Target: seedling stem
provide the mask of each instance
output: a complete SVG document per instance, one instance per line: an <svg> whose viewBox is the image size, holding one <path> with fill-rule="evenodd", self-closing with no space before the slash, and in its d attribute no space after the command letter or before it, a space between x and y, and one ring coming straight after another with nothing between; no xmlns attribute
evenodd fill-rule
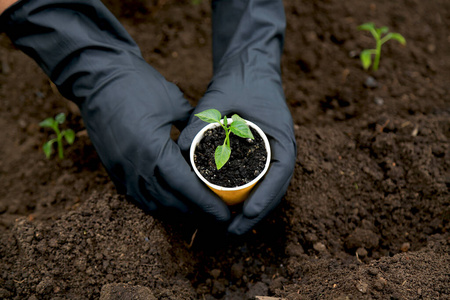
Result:
<svg viewBox="0 0 450 300"><path fill-rule="evenodd" d="M363 30L369 31L375 39L376 45L375 49L365 49L360 53L360 57L363 68L367 70L371 64L373 71L378 70L381 54L381 49L382 45L391 39L396 40L403 45L406 45L406 40L401 34L397 33L388 33L389 29L385 26L378 28L375 27L374 23L366 23L359 26L358 25L358 29ZM375 55L373 65L371 59L372 55ZM383 37L382 36L383 34L387 34Z"/></svg>
<svg viewBox="0 0 450 300"><path fill-rule="evenodd" d="M47 158L51 158L50 157L53 151L52 147L55 142L57 143L58 155L59 159L64 159L63 142L63 136L68 144L73 144L75 138L75 134L72 129L60 130L58 126L64 122L66 118L64 113L60 113L53 118L47 118L38 124L42 127L48 127L53 129L57 137L46 142L43 146L43 150Z"/></svg>

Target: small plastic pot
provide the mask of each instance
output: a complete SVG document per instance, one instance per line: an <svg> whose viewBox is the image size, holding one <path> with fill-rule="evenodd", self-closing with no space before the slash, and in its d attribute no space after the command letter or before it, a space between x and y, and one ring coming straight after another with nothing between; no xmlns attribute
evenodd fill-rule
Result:
<svg viewBox="0 0 450 300"><path fill-rule="evenodd" d="M224 187L211 183L202 176L195 165L194 158L195 149L203 138L206 131L213 128L221 126L217 123L212 123L207 125L200 131L196 135L191 144L190 151L190 158L191 164L195 172L200 179L213 191L228 205L234 205L243 202L248 196L251 190L256 184L265 174L269 168L271 157L271 151L268 139L264 132L255 124L246 120L246 123L252 128L257 131L264 141L267 154L267 158L265 166L262 172L257 177L247 184L235 187ZM228 125L232 122L232 118L228 118Z"/></svg>

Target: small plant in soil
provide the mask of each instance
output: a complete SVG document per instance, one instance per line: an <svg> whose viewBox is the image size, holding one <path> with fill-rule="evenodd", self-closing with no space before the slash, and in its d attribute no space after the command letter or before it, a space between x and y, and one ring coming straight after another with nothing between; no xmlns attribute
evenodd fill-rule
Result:
<svg viewBox="0 0 450 300"><path fill-rule="evenodd" d="M231 154L230 137L231 132L236 135L243 138L255 139L249 127L246 123L244 119L239 116L240 115L234 114L232 117L233 122L228 124L227 116L223 118L223 122L221 122L222 117L220 112L215 109L209 109L194 115L202 120L208 123L217 123L221 125L225 132L225 139L222 145L217 147L215 151L215 161L217 170L221 169L227 162L229 159Z"/></svg>
<svg viewBox="0 0 450 300"><path fill-rule="evenodd" d="M48 127L54 130L56 137L46 142L42 147L45 154L48 159L53 152L53 145L56 141L57 144L58 154L59 159L64 159L63 144L63 137L68 144L73 144L75 137L75 132L71 129L60 130L58 126L65 122L66 117L64 113L60 113L54 117L47 118L38 124L42 127Z"/></svg>
<svg viewBox="0 0 450 300"><path fill-rule="evenodd" d="M377 28L374 23L369 22L358 26L358 29L368 31L372 34L376 42L376 49L367 49L363 50L360 54L360 58L362 65L365 70L368 70L371 65L373 70L374 71L378 70L381 53L381 46L388 41L392 39L396 40L403 45L406 45L406 41L402 34L389 32L389 28L385 26ZM374 60L372 65L372 55L375 55Z"/></svg>

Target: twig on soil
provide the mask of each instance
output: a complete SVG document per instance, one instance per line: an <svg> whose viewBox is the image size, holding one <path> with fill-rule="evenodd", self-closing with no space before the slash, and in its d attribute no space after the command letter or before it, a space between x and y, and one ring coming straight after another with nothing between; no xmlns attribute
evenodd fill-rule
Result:
<svg viewBox="0 0 450 300"><path fill-rule="evenodd" d="M358 262L362 264L363 263L359 257L358 252L355 252L356 256Z"/></svg>
<svg viewBox="0 0 450 300"><path fill-rule="evenodd" d="M190 249L193 245L194 240L198 231L198 229L196 229L191 238L191 241L189 245L188 244L188 249Z"/></svg>
<svg viewBox="0 0 450 300"><path fill-rule="evenodd" d="M401 128L407 127L407 126L411 125L411 122L409 121L407 121L401 124Z"/></svg>
<svg viewBox="0 0 450 300"><path fill-rule="evenodd" d="M377 124L376 126L379 133L382 133L384 129L390 122L390 121L388 118L383 125Z"/></svg>

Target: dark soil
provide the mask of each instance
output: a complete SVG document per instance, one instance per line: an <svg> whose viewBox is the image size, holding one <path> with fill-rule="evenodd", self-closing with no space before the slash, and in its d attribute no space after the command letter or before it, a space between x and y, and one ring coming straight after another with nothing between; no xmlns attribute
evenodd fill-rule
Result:
<svg viewBox="0 0 450 300"><path fill-rule="evenodd" d="M144 213L117 193L101 164L85 130L78 109L60 96L37 65L13 47L6 36L0 36L0 254L0 299L131 299L251 299L257 296L270 296L281 299L450 299L450 247L449 243L450 197L450 2L446 0L422 1L325 0L321 1L284 0L288 24L282 67L286 97L294 119L298 151L295 172L285 197L279 207L250 233L240 238L226 238L178 218L164 222ZM209 3L205 0L197 6L186 0L120 1L105 1L141 47L144 57L168 79L178 84L193 105L202 96L212 74ZM60 112L69 116L66 125L77 132L77 140L67 150L65 160L46 159L40 148L50 134L37 125L41 121ZM406 47L392 40L383 46L379 72L363 71L358 56L360 50L373 47L371 34L356 30L358 25L371 21L406 36Z"/></svg>
<svg viewBox="0 0 450 300"><path fill-rule="evenodd" d="M258 176L264 169L267 159L267 152L265 148L264 142L258 132L251 128L250 129L255 139L245 139L230 133L230 142L231 154L228 162L222 168L218 170L215 161L215 151L217 147L223 145L225 138L225 132L220 126L206 131L203 138L198 144L194 153L194 162L197 169L203 177L211 183L224 187L236 187L244 185L250 182Z"/></svg>

